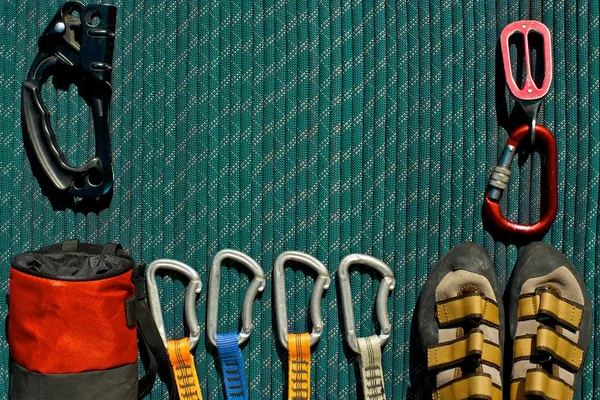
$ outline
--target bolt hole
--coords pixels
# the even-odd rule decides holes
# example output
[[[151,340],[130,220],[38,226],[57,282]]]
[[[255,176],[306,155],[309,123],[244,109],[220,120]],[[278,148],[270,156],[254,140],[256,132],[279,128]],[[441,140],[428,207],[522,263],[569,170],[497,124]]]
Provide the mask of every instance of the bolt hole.
[[[78,176],[73,182],[73,187],[77,190],[79,190],[83,188],[85,184],[83,176]]]
[[[88,177],[88,181],[90,185],[96,187],[102,184],[103,182],[103,176],[101,172],[98,169],[94,168],[89,172]]]
[[[64,12],[64,16],[65,18],[70,17],[79,19],[80,17],[81,6],[78,4],[74,3],[70,3],[70,5],[66,8]]]
[[[93,27],[97,27],[100,23],[101,22],[100,13],[96,10],[89,10],[86,14],[86,22],[88,26]]]

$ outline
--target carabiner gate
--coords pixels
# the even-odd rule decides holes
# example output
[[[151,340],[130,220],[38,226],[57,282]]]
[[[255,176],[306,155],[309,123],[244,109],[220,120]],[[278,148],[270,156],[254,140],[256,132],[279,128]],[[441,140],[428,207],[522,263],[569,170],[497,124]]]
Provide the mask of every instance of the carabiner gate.
[[[253,329],[252,316],[253,303],[258,293],[263,291],[266,283],[263,270],[257,262],[249,256],[241,252],[229,249],[225,249],[218,252],[213,259],[209,280],[209,285],[207,303],[207,334],[209,342],[217,348],[217,336],[219,293],[221,276],[220,272],[223,261],[229,259],[245,266],[252,272],[253,278],[245,295],[241,315],[242,327],[238,335],[238,346],[247,341]]]
[[[39,183],[44,187],[48,182],[55,191],[66,192],[78,197],[101,197],[108,194],[113,184],[113,176],[109,132],[109,106],[112,95],[111,80],[116,18],[116,7],[107,5],[95,5],[85,6],[78,0],[63,5],[39,38],[39,51],[22,86],[21,118],[24,142],[36,176],[45,180]],[[93,119],[96,147],[95,156],[84,165],[79,167],[70,166],[59,147],[50,122],[50,114],[44,104],[41,93],[43,84],[53,75],[55,87],[67,90],[70,84],[74,83],[90,108]],[[38,175],[38,169],[43,172],[43,176]]]
[[[312,325],[312,331],[310,335],[310,347],[314,346],[319,340],[323,331],[323,322],[321,312],[321,300],[324,290],[328,289],[330,284],[330,277],[326,267],[320,261],[309,255],[301,252],[293,251],[286,251],[278,256],[275,262],[274,271],[274,304],[280,344],[287,350],[288,348],[288,324],[286,300],[285,279],[285,263],[289,261],[295,261],[302,264],[318,273],[313,289],[310,300],[310,313]]]
[[[377,318],[381,331],[378,337],[380,346],[383,347],[387,341],[391,333],[391,325],[389,319],[387,307],[387,300],[391,291],[395,285],[395,279],[392,271],[388,265],[381,261],[371,256],[360,254],[352,254],[343,258],[340,263],[338,270],[338,276],[340,288],[340,295],[342,303],[342,310],[344,314],[344,321],[347,343],[352,351],[359,354],[359,349],[357,341],[357,335],[354,316],[353,301],[351,290],[349,274],[349,266],[357,264],[364,265],[374,269],[382,275],[382,280],[378,292],[376,300],[376,312]]]
[[[519,146],[527,136],[529,132],[529,126],[523,124],[511,134],[496,166],[490,177],[488,191],[485,197],[484,206],[485,214],[498,230],[507,235],[534,236],[540,237],[546,234],[550,228],[557,214],[558,202],[557,179],[557,149],[554,137],[548,129],[541,125],[536,125],[535,130],[544,147],[545,159],[545,171],[544,176],[545,190],[545,206],[539,221],[532,224],[520,224],[506,219],[503,215],[499,204],[503,191],[507,188],[511,173],[510,167]]]
[[[196,295],[201,292],[202,285],[197,271],[196,271],[188,265],[180,261],[169,259],[157,259],[148,266],[146,274],[146,283],[148,298],[148,302],[151,313],[166,349],[167,347],[167,340],[156,280],[156,272],[159,268],[180,273],[189,279],[186,290],[185,301],[185,315],[190,334],[189,339],[189,343],[190,351],[194,349],[198,342],[200,334],[200,328],[197,318],[195,302],[196,302]]]

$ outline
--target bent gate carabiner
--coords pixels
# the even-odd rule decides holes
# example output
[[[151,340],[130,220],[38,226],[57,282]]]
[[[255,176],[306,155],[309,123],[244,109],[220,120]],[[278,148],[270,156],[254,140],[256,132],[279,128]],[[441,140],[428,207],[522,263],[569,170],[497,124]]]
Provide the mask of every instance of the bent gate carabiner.
[[[376,315],[381,331],[378,337],[380,346],[383,347],[389,338],[392,330],[387,308],[387,301],[389,294],[393,289],[395,285],[395,279],[392,271],[388,265],[381,261],[373,257],[362,254],[350,254],[342,259],[338,268],[338,276],[340,288],[340,295],[347,342],[350,349],[356,353],[360,353],[357,343],[357,335],[354,316],[353,297],[351,291],[349,272],[350,265],[364,265],[374,269],[382,275],[382,280],[376,298]]]
[[[273,283],[275,316],[277,323],[279,342],[288,351],[288,400],[310,400],[311,390],[311,349],[319,340],[323,332],[323,322],[321,310],[321,301],[323,293],[330,286],[330,277],[325,265],[310,255],[296,251],[286,251],[279,255],[275,262]],[[312,333],[289,333],[286,300],[285,277],[285,264],[289,261],[294,261],[307,267],[317,273],[309,304]]]
[[[557,179],[557,151],[555,139],[549,130],[540,124],[535,126],[536,136],[544,145],[545,164],[543,177],[545,192],[543,198],[544,207],[539,221],[532,224],[522,224],[507,220],[503,215],[499,202],[504,191],[508,185],[511,173],[510,167],[519,145],[528,137],[530,127],[525,124],[513,131],[509,138],[497,164],[490,178],[488,191],[485,197],[484,206],[485,214],[498,230],[507,235],[517,235],[523,237],[541,237],[548,232],[557,214],[558,202]]]
[[[229,249],[225,249],[218,252],[215,256],[213,260],[209,278],[209,285],[207,301],[207,334],[209,342],[217,348],[217,335],[218,319],[219,297],[221,274],[221,265],[227,258],[242,265],[249,269],[253,273],[253,278],[246,292],[242,308],[241,317],[242,325],[237,337],[238,345],[241,345],[247,341],[253,329],[252,315],[253,305],[255,299],[259,292],[263,291],[266,283],[263,270],[257,262],[249,256],[239,251]]]
[[[258,293],[263,291],[266,283],[263,270],[257,262],[249,256],[238,251],[225,249],[218,252],[215,256],[212,263],[209,280],[209,290],[207,302],[207,334],[208,340],[217,350],[223,376],[226,395],[227,400],[239,399],[248,400],[249,394],[246,382],[244,362],[240,346],[247,341],[253,329],[252,316],[253,303]],[[221,278],[221,265],[227,258],[248,268],[254,275],[245,295],[241,315],[242,326],[239,332],[221,334],[217,332],[220,282]]]
[[[387,302],[390,292],[396,286],[393,272],[387,264],[373,257],[361,254],[351,254],[342,259],[338,268],[338,275],[343,316],[347,343],[351,350],[358,355],[358,363],[361,375],[363,395],[365,400],[386,400],[381,348],[385,345],[392,331],[387,308]],[[378,291],[376,301],[376,313],[381,331],[379,335],[357,338],[357,334],[354,317],[353,299],[350,286],[349,267],[356,264],[364,265],[374,269],[383,276]]]
[[[40,37],[38,43],[39,51],[22,86],[22,96],[21,113],[23,136],[25,146],[33,163],[34,172],[38,177],[49,181],[53,189],[62,192],[67,192],[76,197],[101,197],[108,194],[113,184],[113,175],[109,131],[109,105],[112,94],[111,78],[116,18],[116,7],[107,5],[95,5],[85,6],[79,1],[64,3]],[[54,86],[66,90],[73,83],[90,108],[93,119],[96,149],[95,156],[83,166],[73,167],[67,162],[57,143],[50,121],[50,114],[45,106],[41,95],[42,87],[50,76],[54,76]],[[40,169],[44,176],[39,176],[36,169]]]
[[[146,273],[146,287],[148,299],[148,303],[152,317],[157,327],[162,340],[167,349],[167,339],[156,279],[156,274],[157,270],[162,269],[177,272],[189,279],[186,290],[184,309],[186,320],[190,335],[189,342],[190,351],[194,349],[199,341],[200,331],[195,305],[196,299],[196,295],[200,293],[202,286],[198,272],[185,263],[176,260],[168,259],[157,259],[148,266]]]
[[[197,318],[195,302],[196,296],[201,290],[201,283],[198,272],[183,262],[170,259],[159,259],[152,262],[148,267],[146,274],[146,285],[148,296],[148,303],[152,317],[157,327],[163,343],[166,349],[174,380],[177,388],[178,398],[193,400],[202,400],[202,395],[192,351],[197,345],[200,333],[200,329]],[[156,272],[159,268],[180,273],[189,279],[186,290],[185,299],[185,315],[189,331],[189,337],[178,340],[167,340],[156,280]]]
[[[321,311],[321,299],[324,291],[329,288],[330,282],[330,277],[326,267],[319,261],[310,255],[296,251],[286,251],[278,256],[275,262],[274,271],[274,304],[280,344],[287,350],[288,348],[288,324],[286,298],[285,277],[285,263],[289,261],[294,261],[306,266],[317,273],[317,277],[314,285],[309,304],[312,327],[312,331],[310,334],[310,347],[314,346],[319,340],[322,334],[324,326]]]

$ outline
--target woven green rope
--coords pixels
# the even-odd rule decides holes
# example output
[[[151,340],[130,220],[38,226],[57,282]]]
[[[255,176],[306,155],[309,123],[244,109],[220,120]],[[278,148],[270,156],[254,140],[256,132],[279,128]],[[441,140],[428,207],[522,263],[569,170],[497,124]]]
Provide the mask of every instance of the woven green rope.
[[[496,242],[482,229],[481,206],[489,172],[509,134],[498,125],[496,74],[498,37],[504,24],[525,17],[526,0],[471,1],[288,1],[132,2],[116,1],[118,12],[112,116],[112,144],[117,182],[111,208],[95,216],[53,211],[32,176],[22,146],[20,122],[20,85],[37,50],[37,38],[61,2],[2,1],[0,9],[0,132],[0,260],[5,267],[0,273],[0,288],[7,294],[9,258],[18,253],[70,237],[92,242],[119,241],[139,260],[173,256],[195,267],[206,284],[210,260],[217,251],[228,246],[248,253],[262,264],[268,280],[266,291],[254,304],[255,330],[243,351],[251,399],[283,399],[286,357],[276,343],[272,313],[272,263],[282,250],[303,250],[319,258],[333,274],[341,258],[351,252],[364,252],[385,260],[395,271],[397,285],[388,304],[395,329],[383,353],[387,398],[420,398],[418,387],[410,389],[411,379],[424,371],[413,370],[415,349],[411,331],[414,305],[427,273],[444,252],[468,239],[481,243],[490,251],[502,286],[506,283],[519,251]],[[600,10],[597,2],[531,1],[531,17],[542,20],[553,33],[554,80],[540,117],[556,136],[559,154],[559,214],[546,240],[561,249],[583,273],[591,295],[597,297],[596,268],[600,261],[598,212],[600,149]],[[334,283],[323,298],[324,335],[312,354],[314,399],[357,398],[356,359],[344,345]],[[62,147],[75,164],[84,161],[93,150],[88,110],[74,92],[66,95],[48,87],[44,93]],[[535,157],[530,169],[514,165],[510,187],[501,204],[511,219],[538,215],[540,161]],[[234,269],[224,267],[220,307],[220,331],[238,329],[239,310],[249,278]],[[301,270],[286,271],[291,331],[307,330],[307,309],[313,280]],[[360,270],[350,274],[360,336],[374,331],[372,312],[378,280]],[[201,339],[195,358],[205,398],[223,399],[223,387],[214,350]],[[160,285],[168,336],[182,336],[183,294],[182,285],[167,278]],[[593,360],[600,358],[596,327],[578,398],[597,398],[599,374]],[[8,391],[8,344],[1,340],[0,398]],[[198,317],[204,330],[206,290],[198,300]],[[157,384],[151,398],[164,398],[164,386]],[[509,113],[515,103],[507,96]],[[8,315],[4,305],[0,317]]]

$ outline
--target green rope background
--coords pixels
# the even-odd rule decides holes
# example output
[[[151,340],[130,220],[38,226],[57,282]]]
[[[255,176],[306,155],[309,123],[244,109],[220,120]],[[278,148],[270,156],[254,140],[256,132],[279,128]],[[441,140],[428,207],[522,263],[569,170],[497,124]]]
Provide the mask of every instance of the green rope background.
[[[8,292],[8,268],[12,255],[68,238],[94,242],[119,241],[138,259],[177,258],[197,268],[206,287],[209,262],[218,250],[228,247],[246,252],[262,264],[268,279],[265,293],[255,302],[255,330],[243,351],[252,399],[283,399],[285,356],[276,344],[272,302],[272,266],[276,256],[287,249],[305,251],[321,259],[333,274],[341,258],[352,252],[364,252],[384,260],[394,269],[397,283],[388,305],[395,330],[383,352],[387,398],[426,398],[408,387],[421,384],[418,369],[411,372],[411,327],[415,303],[428,271],[446,251],[464,241],[483,243],[493,258],[502,286],[510,274],[519,249],[496,242],[482,228],[481,207],[488,176],[508,135],[498,126],[496,56],[499,33],[508,22],[524,18],[526,1],[403,0],[398,2],[313,0],[303,1],[119,1],[112,114],[112,139],[116,184],[111,208],[93,216],[53,211],[32,175],[23,149],[20,122],[20,86],[37,51],[37,39],[62,2],[2,0],[0,11],[0,224],[0,289]],[[543,108],[542,121],[556,136],[559,153],[559,213],[546,240],[562,250],[582,272],[593,299],[597,299],[598,238],[600,61],[600,13],[598,2],[557,0],[531,1],[532,17],[542,20],[553,32],[554,82]],[[312,353],[314,399],[356,399],[356,358],[344,347],[335,283],[322,300],[326,332]],[[51,86],[44,93],[60,143],[71,163],[83,163],[93,151],[89,114],[75,90],[57,93]],[[538,213],[539,194],[539,158],[529,172],[515,165],[505,209],[512,219]],[[220,331],[237,330],[239,310],[249,279],[233,268],[223,272],[220,308]],[[291,331],[305,331],[312,279],[301,270],[287,269],[286,278]],[[353,271],[352,282],[359,335],[373,333],[373,305],[378,283],[375,277]],[[202,337],[195,358],[204,396],[208,399],[224,398],[215,353]],[[169,337],[182,336],[183,285],[166,277],[160,286]],[[597,326],[579,394],[584,400],[599,397]],[[1,337],[0,393],[8,392],[8,345]],[[205,330],[206,289],[197,301],[201,328]],[[157,383],[152,398],[164,397],[163,385]],[[0,317],[8,315],[3,301]]]

